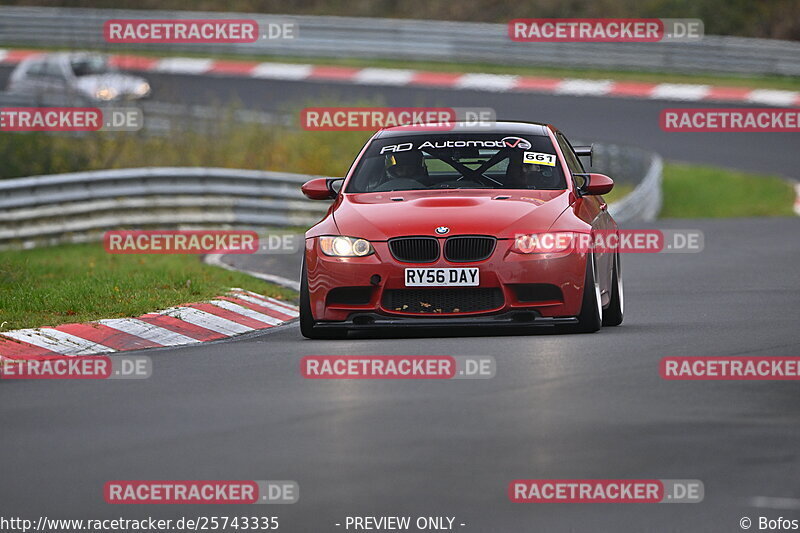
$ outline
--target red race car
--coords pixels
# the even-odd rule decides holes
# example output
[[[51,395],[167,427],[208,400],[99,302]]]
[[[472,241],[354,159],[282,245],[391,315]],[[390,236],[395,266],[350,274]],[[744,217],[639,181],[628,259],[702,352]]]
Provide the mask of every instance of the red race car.
[[[305,183],[301,189],[309,199],[335,199],[326,216],[306,233],[301,283],[300,310],[301,333],[308,338],[337,338],[352,330],[409,327],[413,328],[571,326],[563,329],[591,332],[623,322],[623,292],[619,254],[612,250],[574,246],[576,237],[590,237],[599,232],[617,233],[617,226],[600,195],[610,192],[614,182],[605,175],[585,172],[578,156],[591,154],[591,147],[574,148],[555,126],[534,123],[499,122],[490,127],[469,127],[460,123],[444,132],[441,125],[391,128],[379,131],[365,145],[344,179],[318,178]]]

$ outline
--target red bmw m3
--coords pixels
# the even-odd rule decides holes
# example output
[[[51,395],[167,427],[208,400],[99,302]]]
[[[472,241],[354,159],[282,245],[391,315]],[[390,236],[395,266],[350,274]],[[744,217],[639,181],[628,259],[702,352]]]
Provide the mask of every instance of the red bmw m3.
[[[381,328],[524,327],[565,326],[564,330],[595,332],[603,326],[617,326],[623,320],[623,291],[619,254],[614,250],[597,250],[572,245],[577,237],[618,231],[602,197],[613,188],[613,181],[605,175],[585,172],[579,157],[591,154],[591,147],[575,147],[552,125],[500,121],[490,127],[471,127],[457,123],[445,131],[440,124],[380,130],[367,142],[344,179],[318,178],[303,184],[303,194],[312,199],[334,199],[325,217],[306,233],[301,282],[300,317],[301,333],[308,338],[333,338],[345,336],[348,331]]]

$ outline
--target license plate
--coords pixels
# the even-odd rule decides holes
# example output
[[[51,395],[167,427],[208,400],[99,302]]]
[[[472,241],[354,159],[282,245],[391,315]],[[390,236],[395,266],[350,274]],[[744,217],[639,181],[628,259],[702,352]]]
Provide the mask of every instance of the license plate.
[[[424,286],[444,287],[459,286],[479,286],[479,268],[405,268],[405,286],[409,287]]]

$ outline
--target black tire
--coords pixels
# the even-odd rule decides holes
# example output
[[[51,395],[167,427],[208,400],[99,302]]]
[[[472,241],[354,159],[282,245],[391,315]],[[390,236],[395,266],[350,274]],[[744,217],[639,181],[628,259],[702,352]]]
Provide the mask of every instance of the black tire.
[[[599,286],[596,282],[594,267],[595,263],[593,254],[589,254],[586,263],[586,272],[581,310],[578,319],[579,323],[576,329],[578,332],[589,333],[593,333],[599,330],[603,323],[603,312],[599,290]]]
[[[301,272],[300,294],[299,311],[299,318],[301,334],[307,338],[313,338],[314,319],[313,318],[310,307],[310,300],[308,286],[307,273],[305,264],[305,260],[303,257]]]
[[[305,259],[303,259],[301,273],[299,316],[301,334],[305,337],[311,339],[337,339],[346,337],[347,330],[320,330],[315,327],[316,323],[312,315],[308,285],[307,272],[305,264]]]
[[[612,281],[612,290],[610,302],[608,306],[603,312],[603,326],[617,326],[622,323],[624,315],[624,291],[622,281],[620,257],[617,252],[614,259],[614,263]]]

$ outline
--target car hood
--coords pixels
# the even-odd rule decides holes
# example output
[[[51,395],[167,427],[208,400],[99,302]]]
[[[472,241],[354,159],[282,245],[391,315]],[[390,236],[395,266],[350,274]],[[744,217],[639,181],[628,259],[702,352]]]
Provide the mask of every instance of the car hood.
[[[449,228],[447,235],[482,234],[495,236],[499,238],[512,238],[520,232],[528,233],[548,230],[555,220],[569,205],[569,192],[565,190],[557,191],[533,190],[494,190],[490,191],[445,190],[441,191],[401,191],[385,193],[369,193],[347,194],[333,212],[334,219],[341,234],[375,241],[386,240],[393,237],[412,235],[437,235],[434,230],[442,225]]]
[[[122,95],[128,95],[135,94],[135,89],[147,81],[139,77],[121,73],[110,73],[106,74],[83,76],[76,78],[76,87],[82,92],[92,97],[99,88],[106,87],[115,89]]]

